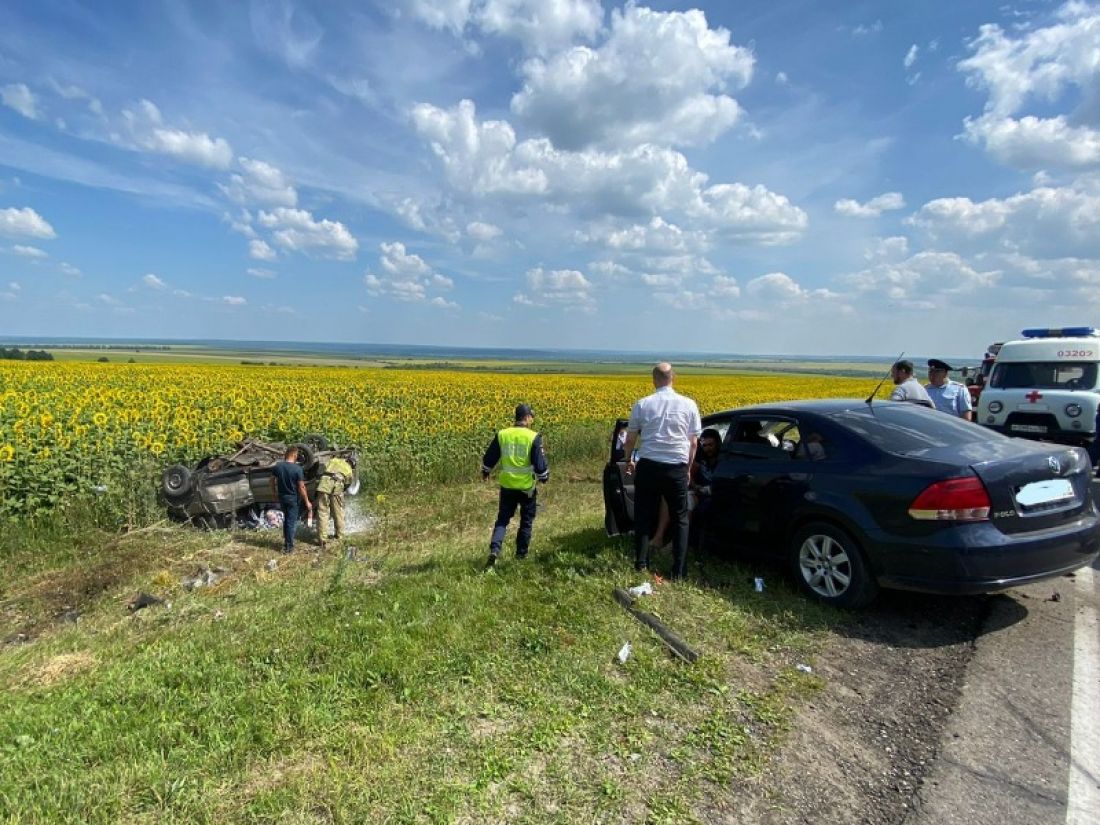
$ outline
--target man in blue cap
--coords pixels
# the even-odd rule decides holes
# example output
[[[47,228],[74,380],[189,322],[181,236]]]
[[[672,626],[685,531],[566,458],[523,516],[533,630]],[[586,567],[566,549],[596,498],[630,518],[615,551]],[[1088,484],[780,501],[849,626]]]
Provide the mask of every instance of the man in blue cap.
[[[925,389],[937,410],[954,415],[968,421],[973,421],[972,405],[969,390],[964,384],[949,379],[948,374],[953,368],[943,360],[934,358],[928,360],[928,373],[929,383],[925,385]]]
[[[483,481],[488,479],[494,467],[500,463],[499,483],[500,487],[497,517],[491,538],[488,566],[492,567],[499,557],[507,527],[518,506],[521,514],[516,543],[516,559],[523,559],[528,554],[534,520],[537,512],[537,495],[536,482],[548,482],[549,472],[541,436],[531,428],[535,414],[528,404],[519,404],[515,410],[515,424],[498,432],[484,454],[481,471]]]

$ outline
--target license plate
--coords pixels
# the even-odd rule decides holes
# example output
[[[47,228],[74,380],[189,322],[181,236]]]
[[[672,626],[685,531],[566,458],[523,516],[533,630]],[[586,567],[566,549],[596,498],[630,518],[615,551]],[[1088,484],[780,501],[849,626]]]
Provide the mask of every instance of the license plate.
[[[1043,434],[1047,433],[1048,427],[1044,425],[1018,424],[1012,424],[1010,427],[1011,431]]]
[[[1076,496],[1071,482],[1066,479],[1052,479],[1029,483],[1020,488],[1016,494],[1016,500],[1019,505],[1027,507],[1043,504],[1073,500]]]

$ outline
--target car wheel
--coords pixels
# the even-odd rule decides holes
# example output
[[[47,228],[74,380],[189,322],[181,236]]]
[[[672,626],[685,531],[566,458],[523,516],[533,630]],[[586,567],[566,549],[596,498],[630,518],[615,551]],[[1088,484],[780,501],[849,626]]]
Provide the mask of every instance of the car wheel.
[[[304,444],[310,447],[316,452],[327,451],[330,447],[329,440],[322,434],[316,433],[312,433],[306,435],[302,440]]]
[[[167,468],[162,475],[162,489],[165,496],[171,500],[178,500],[186,496],[191,491],[191,472],[186,466],[176,464]]]
[[[878,590],[877,583],[872,575],[860,548],[852,537],[843,530],[825,522],[814,522],[800,529],[793,538],[791,546],[791,561],[794,574],[800,586],[815,599],[833,605],[852,608],[864,606],[873,600]]]
[[[298,450],[297,463],[302,466],[303,470],[309,470],[317,463],[317,459],[313,449],[306,444],[301,443],[294,445]]]

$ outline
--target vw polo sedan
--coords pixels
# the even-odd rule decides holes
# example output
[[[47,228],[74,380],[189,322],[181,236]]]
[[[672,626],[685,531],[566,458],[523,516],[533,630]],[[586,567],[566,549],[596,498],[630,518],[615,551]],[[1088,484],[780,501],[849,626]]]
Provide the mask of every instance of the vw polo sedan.
[[[712,475],[711,500],[701,532],[705,551],[717,554],[762,554],[781,561],[810,596],[833,605],[855,607],[869,603],[883,587],[960,595],[993,592],[1070,572],[1093,562],[1100,551],[1100,522],[1091,491],[1091,462],[1084,448],[1012,439],[940,412],[907,403],[821,400],[756,406],[707,415],[702,424],[718,431],[723,444]],[[627,475],[613,435],[611,459],[604,472],[605,522],[610,536],[633,530],[633,478]]]

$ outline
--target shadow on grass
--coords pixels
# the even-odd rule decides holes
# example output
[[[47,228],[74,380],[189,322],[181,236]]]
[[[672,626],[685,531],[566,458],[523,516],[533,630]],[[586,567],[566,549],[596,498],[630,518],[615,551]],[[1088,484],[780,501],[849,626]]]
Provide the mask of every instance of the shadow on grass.
[[[973,642],[977,636],[1023,620],[1027,615],[1026,607],[1011,599],[1009,608],[998,609],[999,627],[982,626],[989,616],[992,600],[1008,599],[1004,596],[947,596],[883,589],[874,603],[861,610],[850,611],[819,604],[804,594],[777,561],[756,554],[734,555],[688,551],[687,583],[716,593],[730,601],[748,609],[761,618],[793,629],[813,631],[827,628],[843,636],[876,644],[909,648],[933,648]],[[594,571],[623,570],[633,575],[633,537],[608,538],[601,529],[591,528],[558,539],[562,552],[559,557],[540,562],[549,570],[590,568]],[[671,568],[671,550],[665,549],[652,553],[651,568],[659,571]],[[764,592],[755,591],[755,579],[764,579]]]

